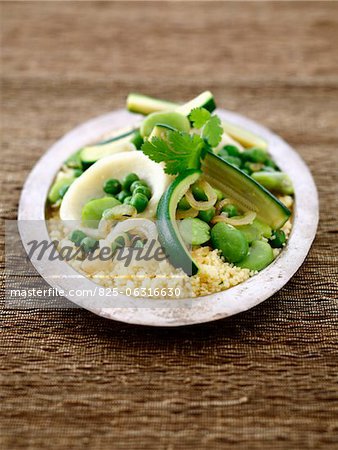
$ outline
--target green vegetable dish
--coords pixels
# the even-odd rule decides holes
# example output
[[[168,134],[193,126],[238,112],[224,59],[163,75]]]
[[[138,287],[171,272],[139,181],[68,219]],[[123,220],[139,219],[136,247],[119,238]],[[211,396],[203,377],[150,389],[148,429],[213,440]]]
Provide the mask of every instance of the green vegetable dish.
[[[176,297],[195,297],[215,293],[243,282],[272,263],[287,244],[291,230],[294,193],[292,182],[287,173],[281,171],[269,152],[268,145],[262,138],[232,123],[225,122],[217,114],[214,96],[208,91],[181,105],[133,93],[127,97],[127,110],[145,116],[135,126],[115,132],[77,151],[66,160],[50,188],[47,201],[47,210],[50,235],[61,247],[68,244],[74,253],[68,262],[85,276],[106,287],[117,287],[120,292],[130,289],[144,289],[143,296],[151,296],[151,287],[161,289],[161,297],[170,297],[174,291]],[[149,247],[152,241],[156,250],[161,250],[162,258],[139,258],[134,256]],[[100,255],[103,246],[111,249],[111,255],[105,259],[88,256]],[[130,259],[114,258],[119,251],[130,253]]]

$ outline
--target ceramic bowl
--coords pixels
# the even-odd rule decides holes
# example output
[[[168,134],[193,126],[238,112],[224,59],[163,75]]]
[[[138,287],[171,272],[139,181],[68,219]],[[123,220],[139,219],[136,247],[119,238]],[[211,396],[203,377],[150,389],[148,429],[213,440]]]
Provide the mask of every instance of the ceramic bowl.
[[[217,114],[223,119],[248,129],[264,138],[269,144],[269,150],[279,167],[288,173],[293,182],[295,190],[295,200],[292,231],[286,247],[271,265],[243,283],[224,291],[199,298],[176,300],[153,300],[118,296],[118,305],[115,298],[103,299],[101,295],[92,297],[66,297],[78,305],[106,318],[128,323],[155,326],[179,326],[207,322],[231,316],[249,309],[261,303],[282,288],[290,279],[302,264],[310,248],[316,233],[318,218],[318,197],[316,187],[308,167],[296,152],[281,138],[266,128],[240,115],[224,110],[217,110]],[[20,226],[20,221],[35,220],[44,224],[47,193],[56,174],[64,161],[79,148],[93,142],[113,130],[137,124],[142,117],[122,110],[117,110],[91,120],[73,129],[51,147],[37,163],[26,180],[21,196],[19,208],[19,227],[22,238],[24,233]],[[36,268],[52,287],[66,291],[75,287],[94,289],[96,284],[77,272],[64,261],[50,263],[54,267],[31,260]],[[39,231],[40,239],[49,238],[46,225]],[[62,277],[51,277],[54,272],[63,273]]]

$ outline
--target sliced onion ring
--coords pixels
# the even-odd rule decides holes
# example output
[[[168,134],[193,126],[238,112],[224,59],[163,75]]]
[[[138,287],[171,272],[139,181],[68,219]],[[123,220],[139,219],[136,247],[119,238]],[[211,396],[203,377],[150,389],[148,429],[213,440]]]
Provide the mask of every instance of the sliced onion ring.
[[[224,206],[232,203],[231,199],[227,198],[224,198],[224,199],[215,204],[216,208],[216,215],[218,215],[221,211],[223,207]]]
[[[195,199],[190,188],[185,194],[187,200],[191,206],[191,207],[200,211],[207,210],[209,209],[216,203],[217,199],[217,195],[215,191],[211,186],[209,183],[204,180],[200,180],[199,184],[204,191],[208,199],[207,201],[199,201],[195,200]]]
[[[135,218],[133,219],[129,219],[125,221],[119,222],[111,231],[106,238],[106,242],[112,243],[123,231],[124,233],[135,230],[139,233],[136,234],[143,236],[150,242],[153,240],[157,240],[158,235],[157,234],[157,230],[156,226],[154,222],[150,220],[141,218]]]
[[[108,220],[119,220],[125,218],[133,217],[137,215],[137,211],[136,208],[131,205],[126,204],[122,204],[113,207],[104,211],[103,214],[103,219]]]
[[[256,213],[249,211],[251,212],[246,212],[243,216],[239,216],[230,218],[223,214],[214,217],[211,222],[214,223],[222,222],[235,226],[246,225],[251,224],[256,217]]]
[[[177,210],[176,215],[176,217],[177,219],[192,218],[196,217],[198,215],[199,211],[193,208],[191,208],[187,210]]]

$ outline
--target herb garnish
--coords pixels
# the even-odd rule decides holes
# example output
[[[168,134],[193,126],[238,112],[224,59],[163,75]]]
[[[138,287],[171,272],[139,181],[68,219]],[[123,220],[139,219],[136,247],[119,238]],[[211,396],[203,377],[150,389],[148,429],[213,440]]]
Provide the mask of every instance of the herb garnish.
[[[156,162],[165,162],[165,172],[172,175],[180,173],[187,169],[200,167],[200,161],[204,156],[206,149],[212,147],[216,147],[221,140],[223,130],[221,126],[221,122],[218,116],[211,116],[210,112],[203,108],[196,108],[191,111],[189,118],[195,128],[201,129],[201,136],[193,133],[187,133],[174,130],[168,130],[166,134],[166,139],[155,137],[144,142],[141,149],[149,158]]]

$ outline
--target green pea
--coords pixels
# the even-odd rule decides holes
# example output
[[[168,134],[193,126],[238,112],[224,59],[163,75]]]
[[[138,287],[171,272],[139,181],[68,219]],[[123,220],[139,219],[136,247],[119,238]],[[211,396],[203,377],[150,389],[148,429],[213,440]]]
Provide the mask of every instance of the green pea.
[[[132,196],[129,196],[125,198],[123,202],[125,204],[131,204],[131,202]]]
[[[81,246],[83,250],[87,253],[89,253],[93,252],[98,248],[99,242],[96,240],[90,237],[85,237],[81,242]]]
[[[207,201],[208,199],[208,198],[203,189],[202,189],[197,183],[192,186],[192,191],[194,198],[198,201]]]
[[[70,233],[69,238],[76,246],[80,246],[82,240],[88,236],[82,231],[80,230],[74,230]]]
[[[210,226],[205,222],[197,218],[186,218],[179,222],[178,228],[183,239],[186,243],[193,245],[202,245],[210,239]]]
[[[74,175],[75,177],[79,177],[81,174],[82,176],[83,170],[79,168],[75,168],[77,169],[74,169]]]
[[[133,143],[138,150],[142,148],[141,147],[144,141],[139,131],[135,131],[134,133],[134,137],[131,139],[131,143]]]
[[[137,180],[133,182],[130,187],[130,192],[133,193],[136,188],[140,186],[144,186],[149,188],[148,184],[143,180]]]
[[[144,194],[140,193],[137,193],[133,195],[130,201],[130,204],[135,207],[138,213],[139,213],[143,212],[146,208],[148,204],[148,199]]]
[[[148,199],[150,199],[152,195],[151,192],[151,190],[147,187],[143,185],[138,185],[133,191],[133,195],[135,195],[137,193],[141,193],[145,195]]]
[[[238,157],[240,156],[240,152],[238,148],[239,147],[237,147],[233,145],[228,144],[223,147],[223,150],[225,150],[229,156]]]
[[[103,188],[104,192],[115,196],[116,195],[121,191],[121,183],[116,179],[109,179],[105,181]]]
[[[259,171],[264,167],[262,163],[253,163],[249,161],[246,161],[242,167],[246,169],[251,173]]]
[[[249,269],[255,271],[259,271],[263,269],[271,263],[274,259],[273,251],[270,245],[264,241],[256,240],[251,243],[248,255],[237,264],[241,267]]]
[[[112,242],[111,247],[112,254],[114,255],[117,250],[125,247],[126,245],[126,241],[124,236],[120,235]]]
[[[198,218],[199,218],[205,222],[210,222],[213,218],[215,215],[216,211],[215,207],[211,207],[210,209],[203,211],[199,211]]]
[[[102,198],[90,200],[90,201],[86,203],[82,209],[82,220],[86,225],[90,227],[95,228],[102,217],[104,211],[120,204],[120,203],[116,198],[112,197],[102,197]]]
[[[256,163],[263,163],[268,159],[268,155],[267,151],[259,148],[254,147],[243,151],[240,156],[242,160],[246,161],[250,161]]]
[[[178,203],[178,209],[181,210],[187,210],[191,208],[191,206],[189,202],[188,201],[184,195]]]
[[[272,248],[282,248],[284,245],[286,241],[286,237],[284,231],[282,230],[277,230],[273,231],[273,232],[269,242]]]
[[[220,151],[219,149],[218,156],[222,158],[222,159],[228,157],[229,155],[225,148],[222,148]]]
[[[262,167],[262,171],[267,172],[276,172],[276,169],[270,166],[263,165],[265,166]]]
[[[232,226],[224,223],[223,222],[219,222],[212,228],[211,233],[211,244],[214,249],[219,249],[224,257],[227,261],[232,263],[236,263],[246,257],[248,250],[248,245],[247,241],[242,233],[238,230]]]
[[[239,215],[238,210],[236,206],[232,204],[228,204],[222,207],[222,212],[225,212],[229,218]]]
[[[252,174],[251,165],[251,163],[247,161],[246,162],[242,162],[241,167],[240,167],[242,171],[246,171],[244,172],[250,175]]]
[[[123,190],[117,194],[116,198],[122,203],[124,202],[124,199],[128,197],[129,195],[130,197],[130,192],[125,190]]]
[[[265,166],[266,166],[278,171],[279,169],[275,162],[271,159],[269,158],[264,162]]]
[[[117,248],[121,248],[125,246],[126,245],[126,241],[124,236],[118,236],[114,241],[115,245],[116,243]]]
[[[214,188],[214,190],[217,196],[217,201],[220,201],[225,198],[225,197],[221,190]]]
[[[122,182],[122,186],[123,190],[129,190],[133,182],[138,181],[139,181],[139,177],[134,173],[128,173],[130,174],[126,175]]]
[[[144,245],[141,238],[137,237],[135,237],[132,241],[131,246],[134,248],[143,248],[144,246]]]
[[[67,159],[65,163],[68,166],[66,167],[75,168],[80,168],[82,167],[82,163],[80,155],[80,154],[82,150],[81,148],[80,150],[76,152]]]

